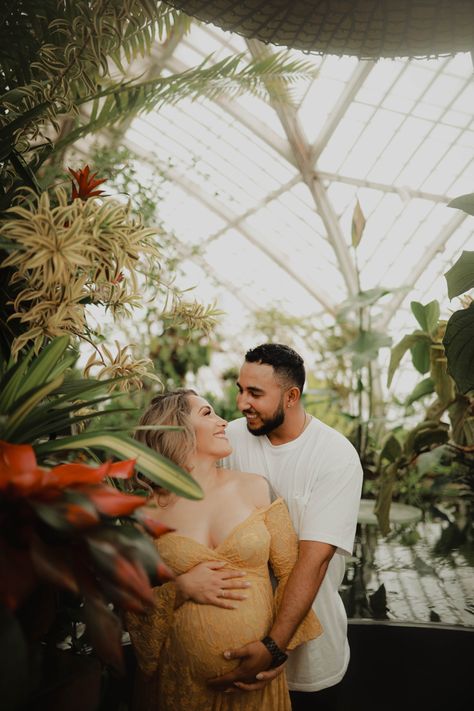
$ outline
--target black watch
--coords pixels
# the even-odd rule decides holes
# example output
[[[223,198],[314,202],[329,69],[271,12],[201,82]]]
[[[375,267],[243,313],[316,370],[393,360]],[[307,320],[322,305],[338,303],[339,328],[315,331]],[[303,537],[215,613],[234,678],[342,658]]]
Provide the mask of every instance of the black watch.
[[[269,636],[265,636],[261,641],[270,653],[272,657],[272,661],[270,665],[270,668],[278,667],[282,664],[288,659],[288,655],[280,649],[273,639]]]

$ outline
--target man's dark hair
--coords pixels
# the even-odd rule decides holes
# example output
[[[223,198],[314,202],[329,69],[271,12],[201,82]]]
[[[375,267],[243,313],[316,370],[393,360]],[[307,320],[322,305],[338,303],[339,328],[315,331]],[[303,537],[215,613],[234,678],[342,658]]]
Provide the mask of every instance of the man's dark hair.
[[[301,356],[295,351],[287,345],[275,343],[266,343],[249,350],[245,355],[246,362],[267,364],[272,366],[277,377],[282,381],[289,386],[297,386],[302,393],[305,381],[305,371],[304,362]]]

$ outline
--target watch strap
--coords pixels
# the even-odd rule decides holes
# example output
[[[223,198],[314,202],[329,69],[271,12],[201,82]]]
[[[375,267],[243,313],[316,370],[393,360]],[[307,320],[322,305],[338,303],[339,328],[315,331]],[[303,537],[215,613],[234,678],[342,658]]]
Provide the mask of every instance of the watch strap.
[[[288,655],[280,649],[274,640],[269,636],[265,636],[261,641],[270,653],[272,657],[272,661],[269,668],[273,668],[281,665],[288,659]]]

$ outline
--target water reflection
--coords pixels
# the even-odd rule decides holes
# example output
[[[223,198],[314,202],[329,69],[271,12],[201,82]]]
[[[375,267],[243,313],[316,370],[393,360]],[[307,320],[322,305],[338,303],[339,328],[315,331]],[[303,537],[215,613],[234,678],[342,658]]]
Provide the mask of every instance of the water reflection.
[[[474,545],[467,533],[468,527],[462,519],[455,521],[450,520],[439,512],[425,513],[422,521],[406,525],[392,525],[392,532],[386,537],[381,537],[377,525],[366,523],[358,523],[354,555],[346,565],[346,574],[340,591],[349,617],[356,618],[388,619],[407,622],[436,622],[474,627]]]

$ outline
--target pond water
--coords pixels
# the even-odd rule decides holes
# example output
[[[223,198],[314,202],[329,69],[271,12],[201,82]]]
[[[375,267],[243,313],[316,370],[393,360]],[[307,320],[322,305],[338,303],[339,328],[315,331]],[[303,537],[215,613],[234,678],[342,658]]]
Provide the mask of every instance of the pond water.
[[[382,537],[376,524],[359,522],[353,557],[348,560],[345,578],[340,590],[349,618],[387,619],[406,622],[429,622],[474,627],[474,545],[465,532],[467,527],[461,523],[424,513],[422,520],[408,524],[394,524],[388,536]]]

